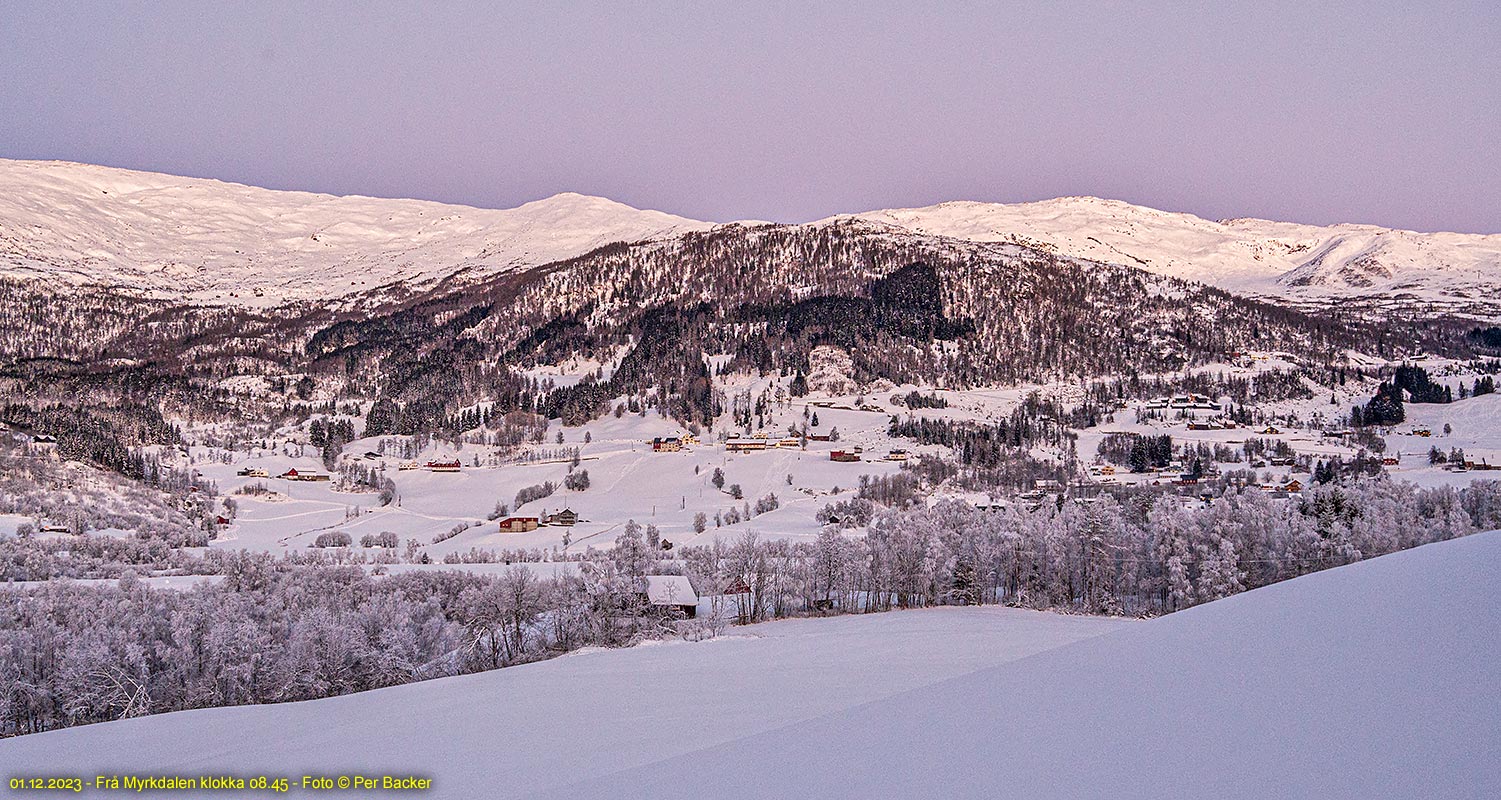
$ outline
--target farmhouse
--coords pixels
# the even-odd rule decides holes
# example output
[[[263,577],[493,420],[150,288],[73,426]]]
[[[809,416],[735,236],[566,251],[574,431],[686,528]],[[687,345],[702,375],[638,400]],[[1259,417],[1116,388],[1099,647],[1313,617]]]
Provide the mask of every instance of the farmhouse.
[[[886,455],[886,460],[891,461],[905,461],[908,459],[908,455],[907,451],[900,449],[893,449]]]
[[[455,458],[450,460],[433,460],[426,463],[426,468],[433,472],[460,472],[462,468],[460,462]]]
[[[676,452],[681,450],[683,444],[681,439],[677,437],[658,437],[653,439],[652,443],[654,452]]]
[[[554,513],[547,518],[548,524],[553,525],[572,526],[576,524],[578,520],[578,514],[570,509],[565,509]]]
[[[329,481],[331,477],[326,473],[291,468],[277,477],[285,480],[310,482]]]
[[[861,459],[858,454],[841,450],[830,451],[830,460],[837,462],[859,462]]]
[[[729,452],[742,452],[763,451],[767,449],[768,441],[764,438],[738,438],[725,441],[725,449]]]
[[[269,473],[264,469],[256,467],[249,467],[241,469],[237,473],[238,476],[247,477],[255,477],[264,478],[269,477]]]
[[[698,596],[689,579],[681,575],[647,575],[642,580],[643,585],[637,595],[644,596],[645,603],[655,609],[667,611],[676,609],[689,618],[695,617],[698,601]]]
[[[499,531],[503,533],[515,533],[526,532],[536,530],[539,526],[540,521],[538,517],[509,517],[499,521]]]

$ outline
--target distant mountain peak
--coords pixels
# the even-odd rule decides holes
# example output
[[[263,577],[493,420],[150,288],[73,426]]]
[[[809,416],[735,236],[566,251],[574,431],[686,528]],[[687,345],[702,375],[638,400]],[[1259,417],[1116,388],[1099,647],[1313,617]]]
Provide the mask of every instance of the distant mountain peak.
[[[64,162],[0,160],[0,274],[24,278],[44,277],[72,285],[103,284],[212,304],[274,305],[289,301],[331,298],[401,282],[422,286],[467,268],[495,272],[544,264],[576,256],[611,242],[640,240],[708,228],[710,224],[574,192],[564,192],[510,209],[487,209],[425,201],[273,190],[226,182]]]
[[[509,209],[488,209],[426,201],[273,190],[227,182],[59,161],[0,160],[0,275],[47,279],[67,285],[103,284],[203,303],[265,305],[343,296],[399,283],[418,288],[462,271],[481,274],[528,268],[576,256],[606,244],[661,238],[712,228],[715,224],[637,208],[603,197],[568,190]],[[1353,296],[1376,300],[1397,294],[1458,307],[1501,295],[1501,236],[1403,231],[1358,224],[1319,226],[1245,218],[1215,220],[1094,196],[1069,196],[1010,204],[967,200],[833,216],[808,226],[857,223],[882,226],[889,235],[908,233],[980,242],[1008,242],[1070,257],[1123,265],[1263,297],[1322,303]]]

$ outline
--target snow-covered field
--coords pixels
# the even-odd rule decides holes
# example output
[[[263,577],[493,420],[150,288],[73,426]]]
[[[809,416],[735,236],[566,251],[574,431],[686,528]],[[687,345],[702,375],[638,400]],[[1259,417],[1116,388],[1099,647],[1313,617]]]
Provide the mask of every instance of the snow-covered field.
[[[550,792],[544,797],[942,798],[1021,797],[1080,798],[1351,798],[1493,798],[1501,795],[1501,706],[1494,691],[1501,676],[1501,602],[1493,588],[1501,574],[1501,533],[1494,532],[1424,547],[1262,588],[1024,660],[983,670],[803,722]]]
[[[904,446],[886,436],[886,414],[819,407],[821,431],[839,428],[840,442],[810,442],[807,449],[772,448],[762,452],[728,453],[719,443],[707,442],[676,452],[653,453],[650,439],[680,433],[682,428],[657,416],[606,416],[582,426],[564,429],[566,445],[580,447],[580,469],[589,471],[592,486],[586,491],[559,490],[551,496],[519,507],[512,502],[520,489],[549,481],[561,486],[569,468],[565,461],[475,468],[467,465],[485,448],[431,450],[421,458],[456,456],[466,466],[459,474],[395,469],[400,459],[388,458],[386,472],[396,483],[401,502],[382,508],[375,494],[339,493],[326,484],[236,476],[244,466],[259,467],[276,476],[290,467],[323,471],[317,459],[272,455],[238,460],[231,464],[194,464],[226,494],[247,483],[264,483],[279,494],[274,498],[237,497],[241,514],[212,544],[218,548],[279,551],[310,546],[322,531],[346,530],[356,542],[365,534],[395,531],[403,543],[413,537],[425,544],[461,523],[485,523],[423,550],[433,558],[472,549],[560,548],[566,532],[570,551],[610,546],[629,520],[656,525],[674,545],[711,543],[716,536],[728,540],[752,529],[765,538],[814,539],[820,528],[814,517],[819,509],[855,489],[861,476],[896,473],[901,464],[883,459],[891,448]],[[510,505],[511,514],[535,516],[568,508],[579,514],[580,522],[572,527],[545,526],[527,533],[502,533],[488,518],[498,501]],[[737,525],[715,528],[715,515],[775,493],[781,507]],[[831,450],[866,447],[861,463],[830,462]],[[780,411],[782,426],[801,419],[805,404],[799,403]],[[346,453],[363,453],[379,445],[368,438],[347,445]],[[710,519],[702,535],[693,531],[694,516],[700,512]],[[725,473],[725,488],[717,490],[710,480],[716,467]],[[739,484],[744,498],[737,500],[726,492]],[[365,513],[346,519],[353,508]]]
[[[338,775],[422,775],[434,778],[434,797],[791,797],[1328,798],[1488,798],[1501,793],[1501,708],[1493,695],[1501,670],[1501,534],[1492,531],[1296,579],[1144,623],[992,608],[957,608],[781,622],[740,629],[718,640],[582,653],[538,664],[312,702],[183,712],[56,731],[0,742],[0,758],[12,771],[64,773]]]
[[[236,476],[241,467],[257,467],[275,475],[291,467],[323,471],[317,458],[238,454],[231,464],[200,460],[195,465],[227,495],[247,483],[264,483],[277,494],[268,498],[238,497],[239,515],[211,545],[217,549],[281,551],[310,547],[321,532],[346,531],[357,544],[363,535],[394,531],[402,543],[415,538],[432,560],[471,550],[539,549],[575,553],[590,547],[609,548],[628,520],[655,526],[675,545],[704,544],[754,531],[763,538],[811,541],[821,528],[814,516],[828,503],[848,497],[862,477],[895,474],[901,463],[884,459],[892,449],[948,455],[943,447],[922,447],[887,433],[890,416],[910,413],[888,399],[913,387],[903,387],[878,397],[837,396],[772,406],[767,428],[774,442],[789,425],[803,425],[805,412],[818,412],[821,432],[839,429],[839,442],[809,442],[806,449],[771,448],[761,452],[730,454],[720,443],[707,440],[678,452],[652,453],[651,438],[680,434],[681,427],[656,415],[605,416],[582,426],[562,428],[566,446],[580,448],[579,467],[590,472],[591,488],[581,492],[561,488],[569,466],[563,461],[471,467],[492,451],[478,446],[429,448],[419,459],[457,457],[466,467],[459,473],[396,470],[397,458],[364,460],[369,465],[383,463],[397,487],[399,502],[381,508],[376,494],[337,492],[330,485]],[[1494,476],[1491,472],[1453,472],[1428,463],[1427,448],[1462,448],[1471,458],[1501,465],[1501,395],[1492,394],[1441,405],[1408,404],[1408,422],[1387,431],[1385,454],[1399,460],[1387,468],[1395,478],[1425,486],[1462,485]],[[1351,458],[1357,449],[1341,439],[1293,427],[1270,435],[1255,427],[1191,431],[1183,419],[1136,421],[1134,405],[1098,427],[1078,431],[1077,456],[1091,463],[1102,439],[1111,432],[1171,435],[1178,446],[1200,443],[1238,448],[1249,438],[1286,442],[1297,455]],[[917,410],[921,416],[987,422],[1003,418],[1031,391],[1062,394],[1069,386],[941,391],[949,408]],[[1316,411],[1335,415],[1368,397],[1372,387],[1351,381],[1331,405],[1328,394],[1259,406],[1264,413],[1307,418]],[[569,508],[580,516],[574,527],[544,526],[526,533],[502,533],[491,519],[497,501],[511,506],[510,514],[536,516]],[[737,524],[715,527],[714,517],[775,493],[781,507]],[[519,507],[512,502],[519,490],[546,481],[560,485],[555,494]],[[1132,474],[1120,469],[1110,483],[1170,482],[1177,474]],[[1309,478],[1284,466],[1258,469],[1277,482]],[[864,448],[859,463],[830,462],[831,450]],[[353,456],[379,447],[377,439],[360,439],[344,448]],[[461,524],[475,526],[434,545],[431,540]],[[1253,375],[1256,369],[1208,367],[1238,377]],[[694,517],[701,512],[710,520],[703,534],[693,531]],[[716,468],[725,472],[725,489],[716,489],[710,480]],[[1411,429],[1430,428],[1431,437],[1410,436]],[[736,501],[727,490],[739,484],[744,498]],[[1223,469],[1245,468],[1249,463],[1225,462]],[[553,448],[554,426],[542,448]],[[857,400],[880,411],[856,410]]]
[[[546,662],[312,702],[174,713],[0,741],[0,759],[10,771],[155,774],[263,774],[285,776],[355,774],[423,775],[435,779],[433,797],[520,797],[740,739],[1107,633],[1141,626],[1139,622],[988,607],[938,609],[824,619],[790,620],[732,629],[722,638],[696,643],[660,643],[623,650],[581,652]]]

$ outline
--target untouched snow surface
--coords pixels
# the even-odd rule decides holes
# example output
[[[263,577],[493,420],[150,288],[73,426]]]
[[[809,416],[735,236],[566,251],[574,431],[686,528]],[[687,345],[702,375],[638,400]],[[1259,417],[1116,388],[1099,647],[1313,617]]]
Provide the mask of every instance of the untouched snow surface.
[[[490,210],[416,200],[345,197],[258,188],[237,184],[73,163],[0,160],[0,273],[23,278],[44,276],[73,284],[103,284],[200,302],[270,305],[286,301],[323,299],[370,290],[398,281],[422,285],[467,268],[491,272],[538,265],[572,257],[611,242],[634,241],[712,226],[656,211],[640,210],[602,198],[566,193],[505,210]]]
[[[1068,798],[1351,798],[1493,798],[1501,796],[1501,602],[1495,589],[1501,574],[1501,533],[1494,532],[1424,547],[1250,592],[1067,647],[691,754],[572,786],[547,797],[934,798],[1029,797]]]
[[[578,654],[539,664],[313,702],[186,712],[65,730],[0,742],[0,760],[14,771],[281,774],[420,774],[433,776],[436,797],[677,798],[980,798],[1489,798],[1501,795],[1501,704],[1494,693],[1501,673],[1501,534],[1492,531],[1301,578],[1144,623],[1000,609],[943,609],[776,623],[742,629],[715,641]]]
[[[89,726],[0,741],[0,761],[11,774],[263,774],[300,779],[303,774],[425,775],[435,780],[428,798],[519,797],[724,743],[1120,629],[1141,626],[1138,622],[988,607],[976,609],[946,608],[824,619],[792,620],[732,629],[723,637],[699,643],[651,644],[625,650],[583,652],[536,664],[311,702],[182,712]]]

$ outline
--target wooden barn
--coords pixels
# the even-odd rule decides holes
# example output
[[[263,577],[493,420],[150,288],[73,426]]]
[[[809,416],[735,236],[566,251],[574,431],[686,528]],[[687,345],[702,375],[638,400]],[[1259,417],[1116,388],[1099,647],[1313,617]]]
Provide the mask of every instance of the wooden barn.
[[[509,517],[499,521],[499,531],[503,533],[515,533],[526,532],[535,530],[539,527],[540,521],[538,517]]]
[[[643,596],[647,605],[660,610],[677,610],[690,619],[695,617],[699,598],[691,582],[685,575],[648,575],[643,578],[639,594]]]

